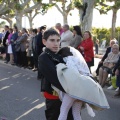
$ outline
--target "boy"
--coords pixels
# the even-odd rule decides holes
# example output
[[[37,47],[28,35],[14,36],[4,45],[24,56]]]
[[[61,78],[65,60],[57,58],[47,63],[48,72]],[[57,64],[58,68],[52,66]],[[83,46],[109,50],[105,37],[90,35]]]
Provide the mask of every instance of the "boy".
[[[50,29],[46,31],[43,36],[43,43],[46,47],[44,52],[39,56],[38,61],[38,66],[39,78],[42,78],[41,83],[41,92],[43,92],[43,94],[46,100],[46,108],[45,112],[46,118],[48,120],[58,120],[58,115],[59,117],[60,111],[61,101],[60,101],[58,96],[54,90],[52,89],[51,84],[58,88],[60,90],[64,92],[65,92],[58,80],[56,69],[56,65],[59,63],[64,63],[63,58],[57,54],[56,53],[58,52],[60,45],[60,36],[58,32],[53,29]],[[71,112],[68,116],[68,120],[73,120],[72,114]]]

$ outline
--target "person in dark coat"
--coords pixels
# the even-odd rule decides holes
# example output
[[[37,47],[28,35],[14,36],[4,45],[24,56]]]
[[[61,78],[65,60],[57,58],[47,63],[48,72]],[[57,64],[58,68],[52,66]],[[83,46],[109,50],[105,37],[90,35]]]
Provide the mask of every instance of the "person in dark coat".
[[[39,56],[38,61],[38,66],[39,78],[41,78],[41,93],[42,91],[45,98],[46,106],[45,114],[46,118],[46,120],[58,120],[58,115],[59,117],[60,111],[61,101],[59,99],[58,95],[54,89],[52,89],[51,85],[53,85],[59,89],[60,90],[64,92],[65,92],[63,88],[59,82],[57,75],[56,66],[59,63],[64,63],[63,58],[57,54],[56,53],[58,52],[60,45],[60,36],[58,32],[52,29],[48,29],[44,34],[43,38],[43,42],[46,47],[43,53]],[[72,115],[71,110],[68,115],[68,119],[66,120],[73,120],[73,119]]]
[[[33,37],[32,38],[32,50],[34,63],[34,68],[31,70],[36,71],[38,68],[38,47],[37,34],[37,29],[33,29],[32,32]]]
[[[40,26],[42,27],[38,28],[37,43],[37,47],[36,45],[37,48],[36,48],[38,55],[39,56],[42,52],[42,48],[45,47],[43,43],[42,42],[42,37],[44,32],[46,28],[45,26]]]
[[[8,63],[10,59],[10,57],[8,53],[7,54],[8,48],[8,47],[6,43],[8,41],[6,41],[8,37],[9,33],[10,35],[9,30],[9,26],[5,25],[5,31],[3,37],[3,45],[5,48],[6,57],[5,60],[6,60],[5,63]]]
[[[95,42],[95,54],[98,54],[99,48],[99,42],[98,38]]]
[[[112,46],[117,42],[115,40],[111,40],[110,42],[110,46],[107,48],[105,53],[103,57],[99,63],[97,68],[96,71],[96,76],[100,75],[99,74],[99,68],[104,65],[103,64],[103,63],[105,59],[106,59],[108,55],[112,50],[111,51]]]
[[[17,62],[17,57],[15,49],[15,41],[17,40],[18,36],[18,31],[17,26],[14,26],[13,30],[14,32],[11,38],[12,52],[13,50],[14,61],[15,65]]]
[[[116,85],[117,85],[119,89],[117,93],[115,95],[116,97],[120,97],[120,56],[119,59],[117,63],[114,68],[113,73],[115,73],[116,77],[117,75],[116,80],[117,78]]]

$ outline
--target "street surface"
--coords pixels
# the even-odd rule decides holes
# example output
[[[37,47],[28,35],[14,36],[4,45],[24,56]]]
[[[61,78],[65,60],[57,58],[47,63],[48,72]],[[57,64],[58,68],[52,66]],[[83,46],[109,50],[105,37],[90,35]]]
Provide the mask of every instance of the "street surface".
[[[44,114],[45,106],[44,99],[40,94],[40,81],[36,80],[37,72],[34,72],[30,70],[22,68],[19,68],[15,66],[12,66],[8,64],[6,64],[2,61],[0,61],[0,120],[3,120],[1,119],[5,118],[5,120],[45,120],[45,116]],[[113,90],[107,90],[105,87],[104,90],[111,108],[107,110],[101,111],[95,111],[96,115],[94,118],[92,118],[87,114],[86,109],[82,110],[82,119],[85,120],[120,120],[120,98],[114,98],[115,91]],[[94,72],[96,68],[99,61],[99,59],[95,59],[95,67],[92,67],[92,72]]]

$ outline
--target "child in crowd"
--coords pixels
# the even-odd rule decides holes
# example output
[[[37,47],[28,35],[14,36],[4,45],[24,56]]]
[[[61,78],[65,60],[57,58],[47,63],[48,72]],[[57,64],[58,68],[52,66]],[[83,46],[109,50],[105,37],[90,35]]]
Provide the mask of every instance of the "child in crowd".
[[[108,56],[103,63],[103,65],[99,70],[99,82],[102,87],[104,87],[106,79],[107,79],[108,75],[108,74],[112,73],[112,70],[117,62],[119,58],[120,54],[119,49],[119,45],[118,44],[114,44],[112,47],[112,52],[109,53]]]
[[[89,69],[83,57],[75,48],[71,47],[64,47],[57,53],[60,54],[63,58],[66,65],[62,63],[61,63],[57,65],[57,75],[61,84],[64,89],[66,93],[59,91],[58,92],[62,100],[62,106],[61,104],[60,114],[58,120],[66,120],[68,112],[72,105],[72,111],[74,119],[75,120],[82,120],[80,113],[80,111],[84,103],[89,103],[87,104],[86,104],[88,112],[93,118],[95,115],[92,109],[89,105],[90,105],[94,108],[98,109],[109,108],[106,98],[102,89],[99,84],[92,79],[91,76]],[[57,88],[52,87],[55,89]],[[100,99],[101,97],[101,101]]]

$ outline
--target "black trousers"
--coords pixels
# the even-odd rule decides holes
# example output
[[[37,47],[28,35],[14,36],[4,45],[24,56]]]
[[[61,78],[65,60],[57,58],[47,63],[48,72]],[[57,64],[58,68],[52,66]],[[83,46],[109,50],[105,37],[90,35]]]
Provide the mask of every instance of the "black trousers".
[[[33,69],[34,65],[34,60],[32,55],[31,57],[27,57],[28,62],[28,66],[32,67]]]
[[[21,53],[22,52],[18,51],[16,53],[16,64],[18,65],[22,65],[21,60],[22,62],[21,57]]]
[[[37,52],[33,50],[33,56],[35,68],[38,68],[38,56]]]
[[[59,99],[55,100],[46,99],[45,103],[46,101],[46,108],[45,112],[46,120],[58,120],[58,119],[60,112],[61,103],[62,103]],[[72,112],[71,108],[70,111],[69,111],[67,120],[73,120]]]
[[[26,55],[26,51],[22,52],[24,51],[21,51],[21,63],[23,67],[27,67],[28,65],[27,56]]]

